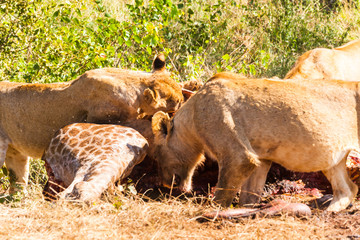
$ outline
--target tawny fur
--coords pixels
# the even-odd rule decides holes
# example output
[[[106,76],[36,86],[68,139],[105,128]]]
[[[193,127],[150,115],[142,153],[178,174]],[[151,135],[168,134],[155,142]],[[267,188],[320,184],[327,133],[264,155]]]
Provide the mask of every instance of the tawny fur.
[[[356,81],[360,80],[360,40],[355,40],[343,46],[332,49],[318,48],[309,51],[300,56],[292,69],[286,74],[285,79],[335,79],[349,81]]]
[[[219,176],[215,196],[215,200],[225,206],[229,206],[234,197],[250,174],[257,176],[251,184],[251,189],[262,190],[270,163],[275,162],[291,170],[305,172],[322,171],[329,180],[333,189],[334,197],[328,209],[332,211],[338,211],[346,208],[356,195],[358,188],[350,179],[347,173],[345,163],[347,154],[353,149],[359,149],[359,128],[360,82],[309,80],[294,80],[288,81],[264,79],[245,79],[229,73],[222,73],[214,76],[202,89],[180,108],[172,119],[168,119],[165,113],[156,113],[153,118],[153,129],[155,136],[156,151],[163,181],[167,185],[171,185],[173,179],[179,180],[179,187],[186,191],[191,190],[191,178],[196,167],[203,158],[205,153],[219,162]]]
[[[105,190],[113,185],[117,181],[124,178],[129,175],[133,167],[144,159],[148,147],[148,143],[144,137],[134,129],[117,125],[80,123],[74,123],[60,129],[51,141],[49,146],[42,158],[50,165],[56,181],[62,182],[66,188],[63,192],[59,194],[61,198],[90,202],[98,199]]]
[[[200,90],[200,88],[204,85],[202,81],[200,80],[188,80],[190,81],[185,81],[180,83],[180,86],[185,89],[192,91],[196,91]]]
[[[28,175],[28,157],[40,158],[48,145],[52,137],[57,130],[69,124],[77,122],[107,123],[122,122],[153,114],[160,109],[169,112],[175,111],[183,100],[181,88],[177,83],[170,78],[169,73],[161,66],[158,57],[152,73],[111,68],[107,68],[88,71],[75,80],[67,83],[57,84],[30,84],[6,82],[0,82],[0,167],[5,162],[7,167],[14,172],[17,182],[21,184],[26,184]]]

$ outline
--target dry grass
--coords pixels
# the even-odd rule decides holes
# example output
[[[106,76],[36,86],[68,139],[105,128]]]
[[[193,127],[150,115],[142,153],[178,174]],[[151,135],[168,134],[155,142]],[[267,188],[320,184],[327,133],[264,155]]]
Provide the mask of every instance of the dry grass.
[[[358,201],[349,212],[336,214],[327,214],[323,212],[318,212],[308,219],[302,219],[286,216],[270,218],[242,219],[237,221],[221,220],[200,223],[197,219],[199,215],[214,208],[207,204],[194,203],[193,199],[181,200],[174,198],[164,198],[160,201],[150,200],[134,195],[112,197],[91,206],[66,202],[49,202],[42,199],[40,190],[30,190],[29,195],[20,202],[0,205],[0,220],[2,224],[0,235],[0,239],[330,239],[353,239],[349,237],[360,233],[360,205]]]

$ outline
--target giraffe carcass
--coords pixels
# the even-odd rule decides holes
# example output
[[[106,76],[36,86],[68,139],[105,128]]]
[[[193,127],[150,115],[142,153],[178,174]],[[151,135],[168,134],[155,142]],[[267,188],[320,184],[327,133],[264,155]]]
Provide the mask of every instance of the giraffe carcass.
[[[118,125],[81,123],[75,123],[67,126],[61,129],[56,133],[43,157],[51,171],[49,179],[57,182],[61,182],[66,189],[57,196],[61,198],[90,202],[98,199],[105,190],[113,185],[116,181],[129,175],[133,167],[144,159],[148,146],[147,140],[138,132],[131,128]],[[50,190],[48,185],[47,193]]]

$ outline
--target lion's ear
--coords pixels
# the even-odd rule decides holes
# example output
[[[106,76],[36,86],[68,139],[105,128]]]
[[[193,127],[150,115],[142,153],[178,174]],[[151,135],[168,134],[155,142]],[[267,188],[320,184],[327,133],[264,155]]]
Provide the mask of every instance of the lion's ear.
[[[157,136],[161,135],[165,138],[170,130],[169,127],[171,127],[170,120],[170,118],[168,114],[161,111],[158,112],[153,115],[152,120],[152,130],[155,136]]]
[[[154,59],[153,64],[152,66],[153,68],[154,73],[156,71],[164,71],[165,69],[165,57],[163,53],[161,53]]]
[[[153,101],[157,102],[157,95],[158,95],[156,90],[151,90],[150,88],[146,88],[144,91],[144,98],[146,103],[150,105]]]

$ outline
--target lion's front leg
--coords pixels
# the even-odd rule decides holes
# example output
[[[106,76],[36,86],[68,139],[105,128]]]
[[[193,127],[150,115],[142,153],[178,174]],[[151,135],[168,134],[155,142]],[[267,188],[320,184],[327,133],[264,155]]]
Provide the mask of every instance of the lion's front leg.
[[[5,160],[7,151],[8,150],[9,142],[6,138],[3,138],[0,134],[0,169],[4,164]]]
[[[231,204],[235,196],[240,189],[242,185],[256,167],[256,163],[257,161],[252,154],[246,153],[240,154],[223,159],[219,159],[219,168],[220,166],[218,181],[216,188],[215,197],[214,201],[220,204],[225,207],[229,207]]]
[[[27,184],[28,183],[29,165],[29,161],[28,157],[23,155],[18,151],[11,146],[9,146],[6,153],[5,163],[10,173],[10,182],[11,184],[10,189],[10,193],[14,193],[14,192],[19,190],[19,185],[23,186],[21,187],[20,188],[24,188]]]
[[[260,202],[261,198],[261,194],[263,193],[266,180],[268,172],[271,166],[271,161],[266,160],[262,160],[260,166],[256,167],[256,168],[250,176],[245,182],[242,186],[241,189],[240,199],[239,201],[240,205],[249,204],[254,204]]]

